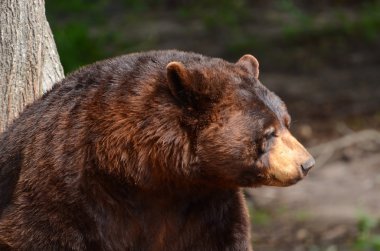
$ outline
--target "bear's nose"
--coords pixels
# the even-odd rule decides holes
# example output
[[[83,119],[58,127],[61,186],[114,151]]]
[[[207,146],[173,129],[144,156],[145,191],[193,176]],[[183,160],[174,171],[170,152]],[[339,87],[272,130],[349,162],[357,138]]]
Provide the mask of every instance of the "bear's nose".
[[[315,161],[313,157],[311,157],[311,158],[307,160],[307,161],[302,164],[301,165],[303,174],[306,175],[311,168],[315,165]]]

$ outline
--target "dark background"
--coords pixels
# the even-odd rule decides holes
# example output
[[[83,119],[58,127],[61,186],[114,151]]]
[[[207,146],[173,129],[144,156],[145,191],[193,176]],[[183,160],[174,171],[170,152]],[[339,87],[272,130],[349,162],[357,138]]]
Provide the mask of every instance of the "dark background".
[[[326,161],[317,166],[305,181],[292,188],[279,190],[271,188],[247,190],[253,225],[253,239],[255,250],[380,250],[379,218],[380,214],[380,168],[380,137],[377,133],[380,127],[380,1],[331,0],[309,1],[285,0],[250,1],[246,0],[165,0],[161,1],[147,0],[47,0],[46,11],[66,74],[80,66],[109,57],[131,52],[159,49],[175,49],[198,52],[209,56],[220,57],[230,61],[235,61],[244,54],[251,53],[259,59],[261,81],[285,100],[293,119],[292,132],[320,158],[326,158],[326,151],[330,154]],[[350,142],[338,141],[342,136]],[[359,134],[363,129],[370,134]]]

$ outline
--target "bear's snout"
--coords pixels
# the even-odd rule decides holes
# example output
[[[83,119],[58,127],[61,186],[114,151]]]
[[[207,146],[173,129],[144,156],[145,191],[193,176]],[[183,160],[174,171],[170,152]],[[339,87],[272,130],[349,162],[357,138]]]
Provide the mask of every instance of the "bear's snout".
[[[301,168],[304,175],[308,175],[307,174],[312,167],[314,167],[315,163],[315,160],[312,156],[311,158],[307,160],[307,161],[302,164],[301,163]]]
[[[290,133],[289,131],[285,129],[280,132],[273,145],[269,153],[269,166],[268,170],[270,177],[275,177],[275,181],[272,180],[268,182],[269,185],[280,186],[288,186],[293,184],[297,182],[306,176],[309,170],[315,165],[315,161],[308,151],[304,148],[302,144],[297,141]]]

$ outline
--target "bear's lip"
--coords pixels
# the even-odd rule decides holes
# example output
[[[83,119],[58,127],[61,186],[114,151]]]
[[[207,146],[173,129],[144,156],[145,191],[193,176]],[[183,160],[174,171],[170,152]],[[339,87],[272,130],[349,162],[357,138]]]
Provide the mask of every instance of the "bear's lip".
[[[294,178],[284,181],[282,181],[275,177],[272,177],[272,178],[274,182],[272,182],[268,185],[271,186],[275,186],[286,187],[291,186],[297,183],[302,180],[305,177],[301,172],[300,175]]]
[[[290,180],[290,185],[296,184],[297,183],[302,180],[305,176],[301,176],[294,178]]]

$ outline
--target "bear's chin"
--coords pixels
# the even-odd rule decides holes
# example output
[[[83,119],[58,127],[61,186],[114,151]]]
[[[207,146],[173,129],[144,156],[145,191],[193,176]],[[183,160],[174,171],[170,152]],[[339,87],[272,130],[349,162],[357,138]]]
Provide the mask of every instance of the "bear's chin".
[[[282,187],[286,187],[291,186],[297,183],[303,179],[303,177],[301,176],[296,176],[298,177],[294,177],[294,178],[282,181],[276,178],[272,178],[272,180],[263,185],[269,186]]]
[[[285,187],[291,186],[297,183],[303,179],[304,175],[300,174],[293,177],[285,180],[281,180],[277,178],[273,175],[264,175],[256,172],[254,168],[249,171],[246,170],[239,175],[238,182],[237,182],[239,186],[244,187],[251,187],[251,188],[264,186]]]

